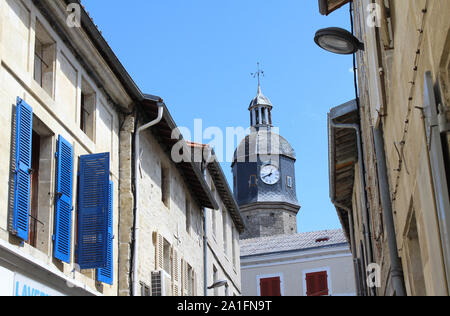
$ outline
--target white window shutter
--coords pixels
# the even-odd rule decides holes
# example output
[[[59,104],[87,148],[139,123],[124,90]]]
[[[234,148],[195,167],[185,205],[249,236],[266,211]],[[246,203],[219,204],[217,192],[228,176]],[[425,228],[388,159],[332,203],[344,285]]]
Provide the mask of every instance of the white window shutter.
[[[179,296],[179,275],[178,256],[178,252],[174,249],[176,248],[172,247],[172,283],[173,295],[175,296]]]
[[[164,243],[163,238],[159,233],[155,232],[154,234],[155,242],[155,260],[156,270],[163,270],[164,268]]]
[[[188,275],[187,270],[188,272],[188,266],[185,260],[182,260],[182,265],[181,269],[182,277],[182,291],[183,296],[187,296],[189,295],[188,290]]]

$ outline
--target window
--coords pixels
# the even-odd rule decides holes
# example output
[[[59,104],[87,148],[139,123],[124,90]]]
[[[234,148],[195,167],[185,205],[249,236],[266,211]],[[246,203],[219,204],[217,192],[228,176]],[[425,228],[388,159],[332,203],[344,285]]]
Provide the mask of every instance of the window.
[[[281,296],[281,278],[279,277],[272,277],[270,278],[261,278],[260,281],[260,296],[267,297],[272,297]]]
[[[55,42],[45,30],[40,22],[37,19],[35,32],[36,32],[35,42],[34,59],[34,79],[49,95],[53,97],[54,66],[56,55],[56,46]]]
[[[215,210],[211,210],[212,212],[212,227],[213,237],[216,237],[217,235],[217,211]],[[211,193],[214,199],[216,199],[216,189],[213,183],[211,183]]]
[[[28,234],[28,244],[44,253],[48,253],[50,246],[48,239],[52,231],[50,225],[51,221],[50,219],[52,204],[46,193],[51,192],[52,188],[48,180],[52,175],[51,165],[47,162],[52,160],[52,148],[53,136],[49,129],[43,125],[41,121],[36,117],[34,117],[33,124],[31,148],[31,166],[30,199],[29,227]]]
[[[31,176],[31,201],[30,218],[29,237],[28,242],[32,247],[36,247],[37,242],[38,224],[39,220],[38,209],[39,205],[38,201],[39,195],[39,175],[40,153],[40,136],[33,130],[32,137],[32,154],[31,167],[32,171]]]
[[[151,291],[149,286],[144,283],[141,282],[140,284],[141,288],[141,296],[151,296]]]
[[[53,231],[54,241],[54,257],[69,264],[71,253],[71,228],[72,224],[71,217],[72,211],[73,153],[71,144],[67,143],[63,152],[59,146],[61,137],[59,138],[56,153],[56,191],[51,180],[52,174],[52,160],[55,155],[53,149],[54,135],[38,117],[33,116],[33,109],[22,100],[18,98],[16,110],[14,152],[15,152],[14,163],[15,170],[13,196],[14,194],[12,233],[43,253],[50,253],[50,236]],[[59,217],[65,210],[64,225],[59,221]],[[52,220],[53,208],[55,208],[55,224],[51,226]],[[53,194],[55,198],[49,198],[49,194]]]
[[[232,254],[233,266],[236,270],[237,264],[236,245],[237,240],[236,239],[236,229],[233,223],[232,230]]]
[[[250,178],[249,182],[249,186],[250,188],[253,187],[257,187],[257,176],[255,175],[251,175]]]
[[[188,265],[187,270],[188,291],[188,296],[194,296],[194,286],[195,282],[194,277],[195,275],[193,269],[190,265]]]
[[[287,187],[289,188],[293,188],[293,178],[291,176],[287,176]]]
[[[191,228],[191,203],[189,199],[187,198],[186,197],[185,204],[186,222],[186,231],[189,235],[190,234]]]
[[[213,237],[216,238],[217,234],[217,211],[215,210],[211,210],[212,212],[212,223],[213,233]]]
[[[162,201],[167,208],[170,209],[170,169],[163,166],[161,166],[161,185]]]
[[[223,206],[222,205],[223,211],[222,210],[223,228],[223,243],[224,251],[225,255],[228,255],[228,245],[227,226],[227,211],[225,207]]]
[[[164,238],[163,253],[163,262],[164,270],[167,274],[171,275],[172,267],[171,268],[172,258],[171,246],[170,243],[166,240]]]
[[[319,243],[328,242],[330,239],[330,237],[322,237],[317,239],[316,238],[315,243]]]
[[[408,270],[408,274],[411,291],[412,296],[425,296],[426,294],[425,279],[423,270],[421,245],[420,244],[415,212],[413,212],[410,222],[406,240],[405,239],[406,249],[406,258]]]
[[[329,294],[328,283],[328,273],[325,271],[320,271],[322,272],[318,272],[310,273],[306,274],[306,291],[307,289],[306,295],[309,296],[328,296]]]
[[[95,113],[96,109],[96,94],[92,87],[84,79],[82,80],[81,93],[80,118],[80,129],[92,140],[94,140]]]

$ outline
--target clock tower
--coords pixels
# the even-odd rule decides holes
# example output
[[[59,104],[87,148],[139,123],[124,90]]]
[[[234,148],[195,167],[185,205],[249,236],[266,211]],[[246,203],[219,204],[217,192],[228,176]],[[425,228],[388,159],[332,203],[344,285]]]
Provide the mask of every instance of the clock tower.
[[[252,100],[249,107],[250,115],[251,132],[239,145],[235,153],[232,166],[234,184],[233,188],[235,198],[246,221],[246,231],[241,235],[242,239],[280,235],[297,234],[297,215],[300,209],[296,193],[295,168],[296,155],[294,150],[287,140],[278,134],[272,123],[272,111],[273,107],[269,99],[262,94],[261,87],[258,79],[258,89],[256,97]]]

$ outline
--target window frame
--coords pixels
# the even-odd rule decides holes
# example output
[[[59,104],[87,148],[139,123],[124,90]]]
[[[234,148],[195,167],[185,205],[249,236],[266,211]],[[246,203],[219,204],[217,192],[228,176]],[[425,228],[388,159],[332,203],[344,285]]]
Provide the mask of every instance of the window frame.
[[[289,189],[293,189],[293,177],[291,176],[287,176],[286,180],[287,188]]]
[[[55,95],[56,64],[57,60],[57,42],[44,25],[39,18],[36,18],[35,23],[34,43],[33,52],[33,68],[32,73],[33,81],[35,82],[53,99]],[[51,80],[48,80],[49,86],[46,86],[44,80],[44,75],[50,73],[51,73]],[[40,66],[40,75],[39,82],[36,78],[36,65],[38,62]],[[39,44],[40,52],[36,52],[38,42]],[[47,53],[49,59],[52,59],[47,61],[46,60]]]
[[[280,292],[282,297],[285,296],[284,283],[284,275],[281,271],[280,273],[268,274],[261,275],[257,275],[256,280],[257,292],[257,296],[260,297],[261,297],[261,280],[268,279],[279,278],[280,280]]]
[[[332,281],[331,268],[329,266],[325,267],[317,268],[305,270],[302,271],[303,289],[303,295],[308,297],[307,292],[307,275],[317,273],[325,272],[327,273],[327,277],[328,295],[326,296],[333,296],[332,285]]]
[[[171,170],[169,166],[165,166],[164,164],[161,164],[161,187],[160,185],[161,193],[161,201],[165,206],[169,211],[171,207]]]

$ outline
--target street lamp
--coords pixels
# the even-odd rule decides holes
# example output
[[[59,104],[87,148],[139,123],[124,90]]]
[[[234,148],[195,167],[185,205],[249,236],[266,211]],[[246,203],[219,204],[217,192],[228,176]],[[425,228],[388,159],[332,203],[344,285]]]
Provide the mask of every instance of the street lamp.
[[[317,45],[322,48],[330,52],[334,53],[347,55],[348,54],[353,54],[360,50],[364,50],[364,44],[359,41],[353,34],[344,29],[335,27],[331,27],[317,31],[314,39]]]
[[[229,285],[227,280],[221,280],[214,283],[214,284],[209,287],[207,288],[209,289],[213,289],[218,288]]]

